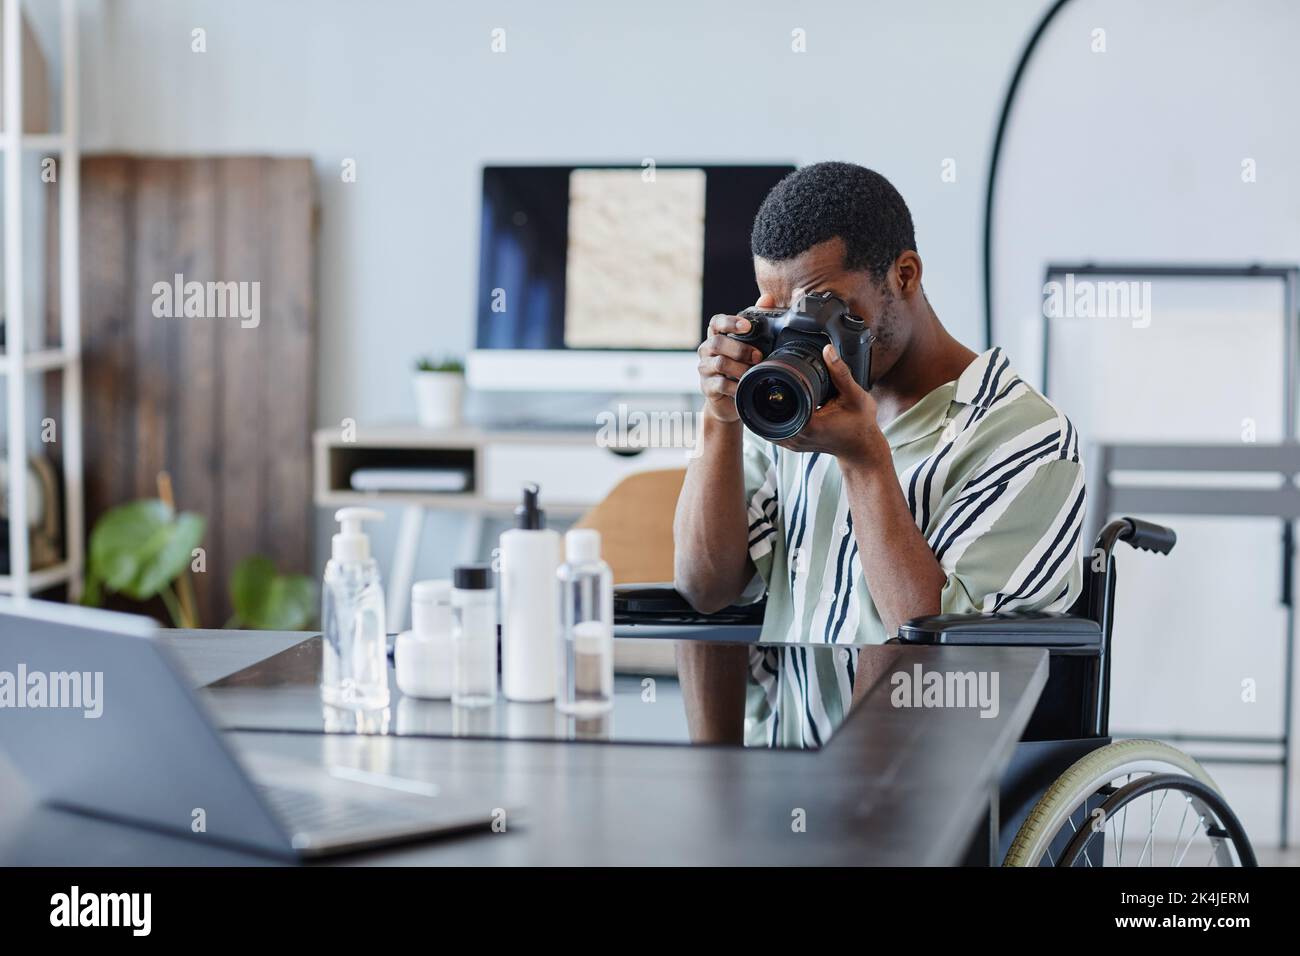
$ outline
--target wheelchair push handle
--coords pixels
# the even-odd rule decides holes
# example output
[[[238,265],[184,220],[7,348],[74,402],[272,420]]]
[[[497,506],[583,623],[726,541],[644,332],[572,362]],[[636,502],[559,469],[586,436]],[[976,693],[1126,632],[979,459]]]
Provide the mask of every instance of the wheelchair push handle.
[[[1115,539],[1124,541],[1134,548],[1167,555],[1173,550],[1177,540],[1177,535],[1173,529],[1142,519],[1130,517],[1124,517],[1110,523],[1103,531],[1101,536],[1104,547],[1108,539],[1111,544]]]

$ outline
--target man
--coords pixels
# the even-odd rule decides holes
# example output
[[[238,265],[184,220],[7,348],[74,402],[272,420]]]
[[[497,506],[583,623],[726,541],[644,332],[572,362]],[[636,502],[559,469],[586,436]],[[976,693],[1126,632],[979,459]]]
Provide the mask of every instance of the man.
[[[678,654],[693,732],[701,740],[737,740],[748,699],[748,741],[797,746],[819,745],[876,676],[860,671],[857,652],[809,654],[807,644],[857,645],[883,642],[910,618],[940,613],[1066,609],[1080,593],[1084,483],[1076,430],[1060,411],[1018,377],[998,347],[978,355],[951,337],[926,299],[910,213],[900,194],[879,174],[851,163],[821,163],[795,171],[773,189],[757,214],[751,238],[760,307],[785,308],[803,292],[831,292],[874,332],[871,392],[859,388],[830,344],[822,353],[839,395],[816,412],[802,433],[772,444],[743,429],[734,402],[738,378],[761,358],[756,349],[726,336],[749,326],[736,315],[716,315],[699,350],[701,386],[706,398],[699,455],[690,464],[675,516],[675,585],[697,609],[708,613],[738,601],[758,575],[768,594],[762,640],[792,645],[779,653],[748,653],[744,648],[687,646]]]

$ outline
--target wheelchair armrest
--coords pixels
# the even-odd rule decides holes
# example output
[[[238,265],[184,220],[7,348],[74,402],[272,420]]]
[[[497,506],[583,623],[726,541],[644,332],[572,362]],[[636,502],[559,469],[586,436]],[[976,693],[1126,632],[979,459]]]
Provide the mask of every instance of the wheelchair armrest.
[[[734,605],[712,614],[704,614],[698,611],[669,583],[638,583],[617,585],[614,589],[614,616],[616,624],[723,626],[728,625],[762,625],[766,601],[765,597],[751,604]]]
[[[992,646],[1100,647],[1102,640],[1101,629],[1097,622],[1085,617],[1062,613],[1026,612],[1009,612],[1005,613],[945,614],[912,619],[899,626],[897,638],[899,643]]]

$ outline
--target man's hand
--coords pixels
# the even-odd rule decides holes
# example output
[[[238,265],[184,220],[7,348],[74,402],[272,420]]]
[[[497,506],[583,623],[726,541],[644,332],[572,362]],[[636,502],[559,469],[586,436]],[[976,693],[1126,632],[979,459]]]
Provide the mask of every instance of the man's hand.
[[[710,320],[708,338],[698,347],[701,389],[706,398],[706,412],[722,422],[738,422],[739,418],[735,403],[737,383],[746,371],[761,360],[762,356],[757,347],[729,338],[728,333],[746,333],[751,329],[749,320],[739,316],[718,314]],[[755,305],[760,308],[772,308],[772,297],[763,295]]]
[[[776,444],[797,452],[820,452],[834,455],[843,467],[871,467],[890,466],[891,452],[877,422],[877,407],[874,398],[854,381],[849,367],[839,357],[833,345],[827,344],[823,350],[823,357],[837,393],[836,397],[814,412],[808,424],[801,432]]]

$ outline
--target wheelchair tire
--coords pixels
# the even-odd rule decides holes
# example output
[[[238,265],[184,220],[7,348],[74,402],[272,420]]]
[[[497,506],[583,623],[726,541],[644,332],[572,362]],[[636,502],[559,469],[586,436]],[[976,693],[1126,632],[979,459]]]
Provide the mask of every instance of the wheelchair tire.
[[[1119,777],[1136,773],[1166,774],[1171,773],[1195,778],[1217,793],[1220,789],[1203,767],[1188,755],[1161,741],[1142,739],[1132,739],[1112,743],[1083,756],[1055,781],[1034,806],[1020,828],[1007,853],[1003,866],[1039,866],[1058,835],[1082,806]]]

